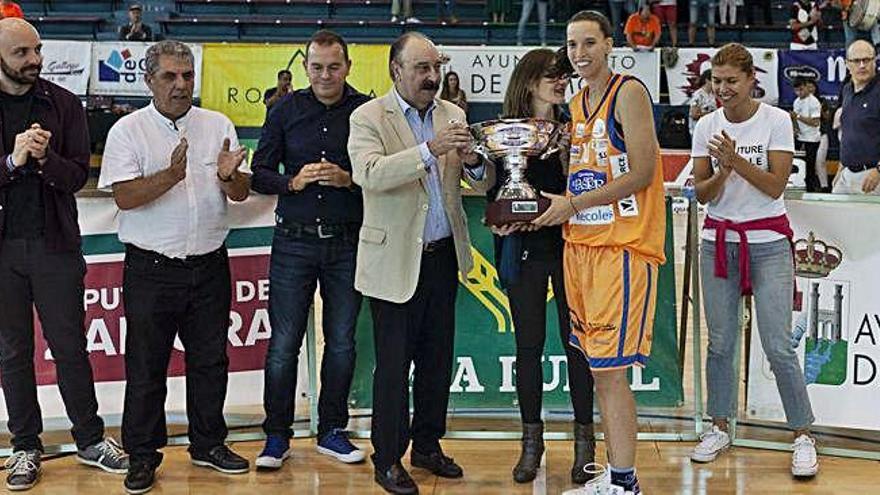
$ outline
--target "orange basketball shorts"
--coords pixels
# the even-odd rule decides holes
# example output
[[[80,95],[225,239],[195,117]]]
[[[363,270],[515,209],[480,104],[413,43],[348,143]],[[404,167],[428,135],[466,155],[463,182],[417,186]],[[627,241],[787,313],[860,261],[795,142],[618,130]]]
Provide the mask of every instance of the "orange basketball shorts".
[[[566,242],[564,254],[564,275],[567,298],[571,314],[572,331],[569,344],[581,350],[587,358],[592,370],[611,370],[646,365],[652,342],[658,270],[656,264],[630,250],[614,247],[595,247]]]

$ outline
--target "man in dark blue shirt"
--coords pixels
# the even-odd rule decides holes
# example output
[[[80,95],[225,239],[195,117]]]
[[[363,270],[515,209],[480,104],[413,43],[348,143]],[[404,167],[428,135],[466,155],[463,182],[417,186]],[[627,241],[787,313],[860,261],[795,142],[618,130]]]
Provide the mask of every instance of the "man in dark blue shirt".
[[[847,50],[846,63],[852,80],[841,89],[841,128],[840,161],[842,166],[835,179],[833,192],[841,194],[880,194],[880,143],[880,137],[876,131],[880,126],[880,87],[876,75],[876,52],[870,42],[858,40],[851,44]]]
[[[298,359],[316,286],[319,281],[324,304],[323,325],[325,344],[321,374],[322,385],[319,401],[318,451],[347,463],[362,462],[366,454],[348,441],[345,431],[349,418],[347,404],[355,361],[355,329],[362,297],[354,288],[356,252],[363,211],[361,191],[351,180],[351,166],[347,148],[350,113],[370,99],[345,83],[351,66],[345,41],[333,32],[324,30],[316,32],[307,45],[304,65],[311,86],[286,96],[270,109],[253,162],[252,189],[263,194],[277,194],[276,225],[270,264],[269,312],[272,334],[266,359],[264,395],[266,446],[256,461],[257,468],[278,469],[289,455],[289,441],[292,431]]]

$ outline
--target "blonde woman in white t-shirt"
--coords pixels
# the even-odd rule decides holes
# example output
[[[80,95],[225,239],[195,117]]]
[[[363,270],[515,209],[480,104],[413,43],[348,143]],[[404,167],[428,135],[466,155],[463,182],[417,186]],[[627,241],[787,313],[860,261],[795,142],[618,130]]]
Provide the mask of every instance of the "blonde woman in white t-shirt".
[[[739,334],[740,297],[754,295],[759,334],[764,352],[774,373],[789,427],[795,432],[791,473],[798,477],[813,477],[818,470],[815,442],[809,431],[814,419],[802,371],[791,341],[793,291],[792,234],[782,196],[791,170],[794,147],[791,119],[785,111],[759,102],[750,96],[755,83],[755,72],[751,55],[741,44],[727,44],[712,58],[712,84],[723,107],[699,120],[694,131],[692,153],[697,200],[708,205],[706,222],[702,231],[701,262],[703,292],[709,336],[707,359],[707,410],[713,419],[713,427],[695,448],[691,457],[694,462],[711,462],[731,444],[727,431],[729,418],[735,415],[737,385],[734,374],[734,356]]]

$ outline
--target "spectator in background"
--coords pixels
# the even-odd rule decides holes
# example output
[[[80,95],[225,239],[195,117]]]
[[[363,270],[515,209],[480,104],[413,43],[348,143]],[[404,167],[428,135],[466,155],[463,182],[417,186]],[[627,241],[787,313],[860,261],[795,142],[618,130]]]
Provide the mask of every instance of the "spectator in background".
[[[277,73],[277,83],[276,87],[267,89],[264,93],[264,103],[267,108],[267,112],[274,105],[284,96],[291,92],[292,74],[288,69],[283,69]]]
[[[719,0],[719,8],[720,24],[734,26],[737,22],[737,0]]]
[[[669,31],[671,43],[673,48],[677,47],[677,0],[658,0],[653,2],[652,11],[663,23],[665,23]]]
[[[806,192],[820,192],[820,186],[816,169],[816,158],[820,140],[821,106],[819,101],[814,95],[814,87],[812,81],[805,78],[798,78],[793,85],[798,97],[794,102],[791,115],[795,123],[795,149],[804,152],[805,173]]]
[[[422,21],[412,16],[412,0],[392,0],[391,14],[392,12],[391,22],[398,22],[398,20],[403,20],[407,23],[419,23]]]
[[[0,0],[0,18],[24,18],[24,14],[20,6],[16,2],[5,0]]]
[[[773,25],[772,12],[772,6],[770,0],[745,0],[745,7],[746,23],[749,25],[753,25],[757,24],[753,15],[753,11],[757,8],[762,9],[763,23],[765,26],[769,26]]]
[[[689,113],[689,131],[692,136],[697,122],[704,116],[715,111],[719,106],[711,81],[711,70],[705,70],[700,76],[698,80],[699,88],[694,93],[691,98]]]
[[[444,77],[443,84],[441,90],[440,98],[458,105],[467,115],[468,105],[466,94],[460,87],[460,79],[457,73],[449,70]]]
[[[448,22],[452,24],[457,24],[458,20],[454,13],[455,7],[455,0],[437,0],[438,20],[440,22]]]
[[[629,16],[637,12],[636,4],[636,0],[608,0],[608,9],[610,13],[611,19],[614,29],[615,37],[619,37],[619,33],[623,32],[625,38],[625,25],[628,21]],[[640,0],[640,7],[646,3]]]
[[[640,7],[639,12],[631,14],[628,19],[624,31],[628,46],[637,51],[642,50],[653,50],[660,38],[661,34],[661,26],[659,17],[651,13],[650,9],[646,4]]]
[[[512,8],[512,0],[489,0],[487,4],[487,8],[492,20],[492,23],[505,23],[507,17],[511,14]]]
[[[690,12],[688,34],[689,44],[693,46],[695,43],[697,28],[700,16],[700,10],[704,11],[706,15],[707,42],[711,46],[715,46],[715,24],[716,0],[690,0]]]
[[[834,109],[825,98],[819,95],[817,80],[810,80],[810,83],[813,87],[813,93],[818,99],[821,105],[820,140],[816,158],[816,172],[818,176],[821,192],[826,193],[831,192],[828,182],[827,159],[828,150],[830,145],[830,136],[833,131],[833,121]]]
[[[853,27],[849,24],[849,15],[853,0],[836,0],[832,3],[841,9],[841,18],[844,29],[845,41],[845,47],[848,48],[851,43],[858,39],[863,39],[867,41],[871,41],[875,46],[880,44],[880,23],[875,23],[870,31],[861,30]]]
[[[120,27],[118,39],[121,41],[153,41],[153,36],[152,31],[150,27],[142,22],[142,6],[137,3],[130,5],[128,11],[129,23]]]
[[[847,67],[851,76],[851,81],[845,84],[841,92],[840,141],[840,166],[833,185],[833,192],[843,194],[867,194],[880,195],[880,167],[880,141],[877,137],[880,126],[880,111],[875,103],[880,100],[880,88],[876,76],[876,51],[868,41],[856,40],[847,49]]]
[[[520,20],[519,20],[517,32],[517,45],[522,46],[524,37],[526,24],[537,1],[538,18],[539,22],[539,35],[541,46],[546,46],[547,16],[548,0],[523,0]]]
[[[818,48],[818,27],[821,23],[821,13],[817,2],[813,0],[795,0],[792,5],[790,27],[792,34],[792,41],[789,47],[793,50],[814,50]]]

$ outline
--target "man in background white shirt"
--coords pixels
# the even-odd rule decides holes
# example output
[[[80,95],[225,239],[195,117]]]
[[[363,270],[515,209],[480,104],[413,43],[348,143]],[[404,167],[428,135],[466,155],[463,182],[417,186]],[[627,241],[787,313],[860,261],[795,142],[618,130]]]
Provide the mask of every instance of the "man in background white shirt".
[[[128,329],[126,339],[126,388],[122,430],[123,445],[132,462],[124,483],[128,493],[143,493],[151,489],[162,455],[158,450],[168,443],[165,423],[166,373],[175,336],[179,335],[185,349],[189,450],[193,464],[232,474],[248,472],[249,463],[224,446],[227,430],[223,416],[228,366],[226,347],[231,295],[231,281],[225,241],[228,232],[227,199],[242,201],[249,195],[249,177],[238,170],[247,152],[239,146],[233,123],[224,115],[192,106],[195,75],[193,54],[184,43],[166,40],[147,49],[145,80],[153,95],[152,104],[119,120],[109,132],[103,157],[99,188],[112,188],[119,209],[119,240],[126,245],[123,291]]]
[[[816,170],[816,159],[821,137],[820,129],[822,105],[814,95],[814,86],[811,80],[801,78],[794,81],[794,89],[798,97],[794,102],[791,114],[795,124],[795,143],[796,149],[803,152],[806,166],[805,175],[806,191],[811,192],[821,192],[821,185]]]

